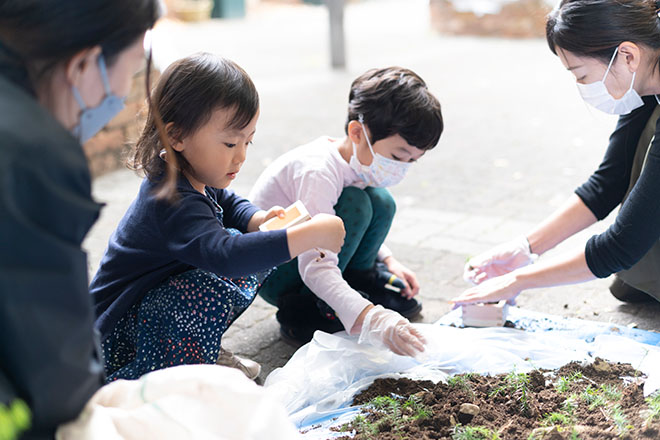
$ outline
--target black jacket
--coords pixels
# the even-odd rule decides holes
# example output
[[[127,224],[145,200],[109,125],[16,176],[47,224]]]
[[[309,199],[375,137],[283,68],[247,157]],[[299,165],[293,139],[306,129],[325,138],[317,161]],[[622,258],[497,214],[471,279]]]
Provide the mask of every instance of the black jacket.
[[[0,382],[0,396],[17,396],[28,404],[32,413],[32,430],[22,438],[52,438],[57,425],[75,418],[92,395],[103,383],[102,367],[96,358],[97,349],[88,285],[86,253],[81,249],[82,240],[99,215],[100,207],[91,197],[91,181],[87,163],[80,144],[25,90],[2,74],[0,68],[0,376],[4,376],[10,384]]]

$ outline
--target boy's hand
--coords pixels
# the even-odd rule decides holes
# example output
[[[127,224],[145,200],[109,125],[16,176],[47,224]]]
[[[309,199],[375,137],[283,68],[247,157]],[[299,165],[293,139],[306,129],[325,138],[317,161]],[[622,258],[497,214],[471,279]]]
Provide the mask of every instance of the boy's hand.
[[[391,255],[383,260],[389,271],[402,280],[405,285],[405,289],[401,293],[401,295],[407,298],[411,298],[415,296],[419,293],[420,287],[415,273],[402,264]]]

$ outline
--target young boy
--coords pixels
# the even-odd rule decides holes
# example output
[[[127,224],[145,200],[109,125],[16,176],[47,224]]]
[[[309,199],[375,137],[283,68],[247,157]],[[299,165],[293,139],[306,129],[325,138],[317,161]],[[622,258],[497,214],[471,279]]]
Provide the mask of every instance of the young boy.
[[[345,127],[346,137],[342,139],[322,137],[286,153],[271,164],[257,180],[248,198],[265,209],[275,205],[287,206],[300,199],[311,214],[324,213],[335,214],[343,219],[346,231],[345,243],[338,255],[324,250],[303,252],[297,259],[278,267],[258,292],[265,300],[278,307],[277,318],[281,326],[280,333],[285,341],[297,345],[310,341],[315,330],[334,332],[345,329],[350,333],[363,311],[373,303],[398,312],[408,319],[420,313],[421,305],[414,297],[418,292],[419,287],[415,274],[397,261],[383,243],[389,231],[395,211],[395,202],[385,187],[397,184],[405,175],[410,166],[436,145],[443,130],[443,122],[440,105],[419,76],[410,70],[398,67],[371,69],[353,81],[349,95],[348,116]]]

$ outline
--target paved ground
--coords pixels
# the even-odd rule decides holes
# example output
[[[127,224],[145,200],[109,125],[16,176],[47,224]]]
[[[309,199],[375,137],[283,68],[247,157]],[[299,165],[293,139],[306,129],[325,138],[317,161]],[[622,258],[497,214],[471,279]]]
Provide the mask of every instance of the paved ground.
[[[341,136],[350,81],[368,68],[396,64],[411,68],[424,77],[443,105],[446,129],[438,147],[427,155],[401,184],[392,190],[398,204],[398,213],[387,242],[398,258],[417,272],[422,284],[423,322],[433,322],[450,309],[446,301],[467,288],[460,277],[466,257],[527,231],[558,207],[599,163],[615,120],[588,108],[579,97],[572,78],[541,40],[519,41],[438,36],[429,29],[427,2],[420,0],[378,1],[351,4],[346,9],[347,70],[329,70],[327,11],[323,7],[263,5],[251,12],[246,20],[216,21],[194,26],[167,24],[156,33],[155,46],[161,64],[201,49],[224,55],[240,63],[252,76],[261,94],[261,115],[254,147],[233,188],[244,195],[265,165],[285,151],[323,134]],[[617,302],[607,291],[608,279],[585,284],[526,292],[519,297],[519,306],[569,316],[660,330],[660,305],[629,306]],[[227,332],[222,345],[263,363],[265,375],[288,360],[294,350],[280,340],[273,308],[260,299]],[[96,270],[108,238],[138,189],[139,179],[127,171],[120,171],[95,179],[94,195],[108,204],[85,244],[90,256],[90,274]],[[549,254],[583,245],[587,237],[606,228],[607,220],[567,241]]]

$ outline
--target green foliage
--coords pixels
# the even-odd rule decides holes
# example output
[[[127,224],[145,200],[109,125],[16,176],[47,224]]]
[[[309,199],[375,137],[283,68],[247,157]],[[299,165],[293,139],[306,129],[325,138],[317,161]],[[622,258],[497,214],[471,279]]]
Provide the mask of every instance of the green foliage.
[[[622,399],[622,392],[616,385],[610,385],[602,384],[599,389],[603,397],[607,400],[611,402],[616,402]]]
[[[464,373],[466,374],[456,375],[451,377],[446,381],[449,387],[461,389],[467,392],[471,399],[475,399],[475,395],[470,382],[474,378],[479,376],[475,373]]]
[[[464,426],[458,423],[454,428],[452,432],[452,440],[500,440],[499,435],[495,432],[491,430],[484,427],[474,426]]]
[[[581,399],[588,405],[589,410],[593,410],[598,407],[606,406],[607,402],[603,395],[598,392],[598,390],[593,388],[589,385],[580,395]]]
[[[567,376],[561,376],[555,384],[554,383],[555,387],[559,393],[563,393],[569,391],[571,384],[580,380],[584,377],[581,372],[575,372]]]
[[[653,394],[645,399],[646,402],[649,408],[649,414],[646,419],[647,423],[655,420],[660,419],[660,391]]]
[[[543,426],[552,426],[556,425],[563,426],[569,426],[573,423],[571,416],[567,414],[558,412],[551,412],[553,413],[546,414],[541,422]]]
[[[624,436],[629,431],[634,428],[626,418],[621,409],[620,405],[617,404],[612,407],[609,412],[612,419],[616,427],[620,437]]]
[[[0,440],[13,440],[18,438],[20,434],[28,429],[31,425],[31,411],[25,402],[19,399],[15,400],[8,406],[0,404]]]
[[[577,408],[579,404],[579,398],[577,394],[571,394],[562,404],[562,410],[566,413],[572,416]]]
[[[395,432],[400,430],[403,424],[408,420],[417,420],[431,417],[432,413],[430,409],[421,403],[416,396],[411,396],[407,399],[384,396],[378,396],[368,402],[365,406],[373,411],[374,417],[372,422],[362,415],[357,416],[350,424],[342,425],[339,429],[340,432],[346,432],[354,430],[369,439],[376,436],[383,431],[390,431]]]
[[[504,378],[506,384],[490,392],[489,396],[491,397],[508,391],[520,404],[520,409],[522,414],[528,414],[529,408],[529,376],[525,373],[516,373],[513,371]]]

